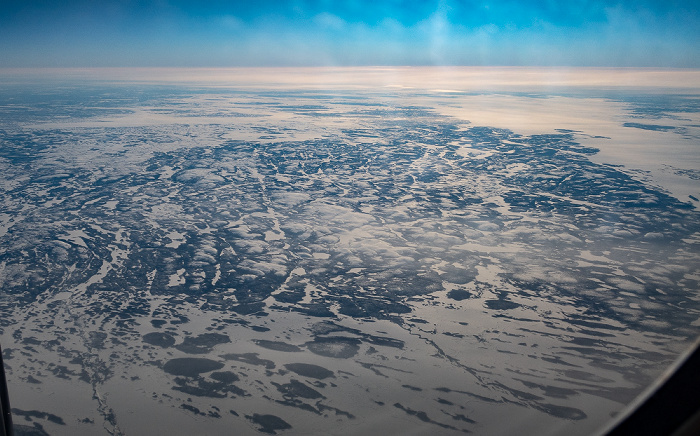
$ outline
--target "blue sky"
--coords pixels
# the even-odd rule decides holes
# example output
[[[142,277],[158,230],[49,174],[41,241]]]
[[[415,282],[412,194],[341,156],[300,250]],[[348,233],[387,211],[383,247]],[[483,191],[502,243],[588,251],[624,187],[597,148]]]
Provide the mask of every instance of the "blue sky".
[[[46,0],[0,0],[0,67],[201,66],[417,65],[520,65],[700,67],[700,1],[655,1],[649,0],[608,2],[583,0],[483,1],[320,0],[258,1],[126,0],[81,0],[61,2]]]

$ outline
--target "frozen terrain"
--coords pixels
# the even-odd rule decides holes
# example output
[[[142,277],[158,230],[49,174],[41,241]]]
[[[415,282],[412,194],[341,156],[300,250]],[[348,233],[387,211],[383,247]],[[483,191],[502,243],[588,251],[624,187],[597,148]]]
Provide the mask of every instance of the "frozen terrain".
[[[362,434],[589,434],[611,419],[648,386],[700,334],[700,100],[695,93],[674,93],[646,86],[634,89],[500,90],[423,89],[375,84],[343,88],[337,84],[266,86],[236,82],[223,86],[123,80],[29,84],[5,78],[0,84],[0,333],[16,425],[39,434]]]

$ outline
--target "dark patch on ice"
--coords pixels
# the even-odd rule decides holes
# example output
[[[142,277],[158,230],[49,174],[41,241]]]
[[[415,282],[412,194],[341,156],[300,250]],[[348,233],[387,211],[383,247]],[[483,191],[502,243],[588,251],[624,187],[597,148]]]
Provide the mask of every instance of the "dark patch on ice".
[[[417,411],[404,406],[400,403],[395,403],[394,407],[404,411],[406,413],[411,416],[414,416],[420,420],[424,422],[439,426],[439,427],[454,430],[460,430],[453,426],[438,422],[433,420],[429,418],[426,412],[421,411]],[[461,430],[464,432],[469,432],[466,430]]]
[[[154,319],[153,319],[150,321],[154,328],[160,328],[168,322],[166,320]]]
[[[218,407],[212,406],[212,410],[205,413],[198,408],[184,403],[180,405],[182,409],[187,410],[197,415],[213,418],[221,418]]]
[[[143,335],[142,340],[146,343],[164,348],[172,347],[175,343],[175,338],[171,335],[167,333],[161,332],[154,332]]]
[[[33,336],[31,337],[24,337],[21,342],[24,344],[33,345],[42,345],[42,342],[34,337]]]
[[[447,293],[447,297],[454,300],[458,301],[462,301],[463,300],[468,299],[471,297],[471,293],[468,291],[460,289],[453,289]]]
[[[341,410],[334,407],[322,404],[320,401],[316,403],[317,406],[319,411],[326,411],[326,410],[335,412],[336,417],[340,415],[345,416],[350,419],[354,419],[356,417],[350,413],[346,411]]]
[[[298,399],[294,398],[286,398],[283,400],[275,400],[275,402],[284,406],[297,408],[306,411],[319,415],[321,415],[320,411],[312,406]]]
[[[290,429],[293,427],[281,418],[275,415],[267,414],[262,415],[255,413],[251,416],[249,415],[245,415],[247,419],[260,426],[259,431],[270,434],[277,434],[275,430],[281,430]]]
[[[579,329],[579,333],[585,334],[590,336],[603,337],[615,337],[615,335],[595,330],[583,329]]]
[[[107,333],[103,332],[93,331],[88,332],[88,346],[99,349],[104,349],[104,343],[108,336]]]
[[[409,318],[408,321],[420,324],[427,324],[428,322],[428,321],[418,318]]]
[[[573,337],[567,342],[577,345],[588,347],[603,346],[605,347],[604,343],[600,340],[586,337]]]
[[[537,395],[530,392],[526,392],[511,388],[498,382],[493,383],[506,391],[510,393],[517,398],[522,400],[531,401],[542,400],[543,398]]]
[[[452,392],[461,394],[476,398],[482,401],[490,403],[502,403],[505,401],[502,399],[498,400],[491,398],[485,397],[481,395],[475,394],[471,392],[464,391],[451,389],[446,387],[439,387],[434,390],[441,392],[448,393]]]
[[[330,377],[334,377],[334,372],[322,367],[317,365],[304,363],[292,363],[290,364],[284,364],[285,368],[301,376],[305,377],[309,377],[319,379],[324,379]]]
[[[558,356],[555,356],[551,357],[541,357],[542,360],[557,365],[562,365],[572,367],[581,367],[578,365],[572,364],[565,361],[561,358]]]
[[[450,415],[453,419],[469,423],[473,424],[477,422],[467,417],[462,414],[456,414],[454,415]]]
[[[249,396],[247,392],[227,381],[213,381],[207,380],[201,377],[194,378],[188,378],[178,377],[174,380],[176,385],[172,389],[191,395],[200,397],[221,398],[225,398],[229,393],[235,396]]]
[[[337,300],[339,306],[338,313],[356,318],[364,318],[362,317],[383,319],[391,318],[393,314],[405,314],[411,312],[411,307],[398,301],[376,299],[372,298],[346,298],[344,297]],[[391,289],[392,287],[389,278],[384,282],[384,286]],[[411,291],[404,290],[394,291],[399,295],[405,292],[408,293]],[[419,289],[424,289],[419,286],[415,287]]]
[[[202,412],[196,407],[186,404],[182,403],[181,406],[182,409],[187,410],[197,415],[206,416],[206,414]]]
[[[201,379],[195,380],[194,383],[188,383],[189,380],[179,377],[174,380],[177,385],[172,387],[173,390],[179,391],[189,395],[200,397],[219,398],[226,398],[225,394],[214,389],[210,386],[206,386],[206,382]]]
[[[275,364],[273,361],[259,358],[257,353],[246,353],[240,354],[231,353],[219,356],[227,360],[233,360],[254,365],[259,366],[263,366],[267,369],[275,369]]]
[[[221,363],[210,359],[202,358],[176,358],[171,360],[170,360],[163,365],[163,370],[172,375],[180,376],[195,377],[202,373],[221,369],[224,365]]]
[[[394,348],[403,349],[405,345],[404,341],[392,338],[387,337],[383,337],[371,335],[367,335],[366,340],[370,343],[374,345],[391,347]]]
[[[181,344],[178,344],[175,348],[188,354],[203,354],[211,352],[214,346],[224,343],[229,343],[231,342],[230,338],[226,335],[218,333],[205,333],[194,337],[186,337]]]
[[[409,389],[413,391],[421,391],[424,389],[417,387],[406,384],[405,384],[401,387]]]
[[[509,300],[501,299],[496,299],[494,300],[488,300],[484,303],[489,309],[496,310],[508,310],[520,307],[518,303],[513,302]]]
[[[579,409],[569,407],[550,404],[537,404],[535,408],[552,416],[559,418],[571,420],[581,420],[587,418],[587,416],[584,412]]]
[[[571,396],[579,394],[577,391],[571,389],[559,387],[548,385],[542,385],[524,380],[514,379],[520,381],[524,385],[529,388],[534,390],[536,389],[542,391],[542,394],[547,397],[565,399]]]
[[[273,382],[272,383],[277,389],[280,392],[286,397],[290,397],[292,398],[299,397],[307,399],[312,399],[323,398],[322,394],[314,389],[299,381],[291,378],[290,383],[284,384],[280,384]]]
[[[623,127],[628,127],[640,129],[644,130],[661,131],[667,131],[674,130],[677,128],[674,126],[648,124],[629,122],[623,123]]]
[[[183,324],[189,322],[189,318],[183,315],[179,314],[175,315],[177,319],[174,319],[170,320],[170,324],[176,325]]]
[[[253,340],[254,343],[259,346],[265,348],[277,351],[288,352],[300,352],[304,350],[295,345],[283,342],[278,341],[260,340]]]
[[[44,419],[55,424],[62,425],[66,425],[63,419],[56,415],[46,412],[42,412],[37,410],[33,410],[27,411],[20,409],[16,408],[12,408],[11,411],[14,416],[19,417],[23,417],[25,420],[30,422],[34,419]]]
[[[328,341],[341,338],[352,342],[357,341],[366,341],[373,345],[378,345],[384,347],[389,347],[402,349],[405,345],[403,341],[389,337],[372,335],[353,328],[341,326],[330,321],[325,321],[313,325],[311,332],[316,336],[315,341],[330,340]],[[328,335],[337,332],[346,332],[356,337],[347,337],[329,336],[324,338],[324,335]]]
[[[339,337],[333,337],[325,338],[317,337],[311,342],[307,342],[305,345],[312,353],[326,357],[341,358],[350,358],[354,356],[358,353],[359,349],[360,340],[355,338]]]
[[[211,378],[220,382],[227,383],[233,383],[240,380],[238,375],[230,371],[222,371],[218,372],[213,372],[210,376]]]
[[[56,377],[68,380],[70,380],[70,376],[77,376],[77,373],[69,369],[63,365],[57,365],[48,368],[49,371],[53,373]]]

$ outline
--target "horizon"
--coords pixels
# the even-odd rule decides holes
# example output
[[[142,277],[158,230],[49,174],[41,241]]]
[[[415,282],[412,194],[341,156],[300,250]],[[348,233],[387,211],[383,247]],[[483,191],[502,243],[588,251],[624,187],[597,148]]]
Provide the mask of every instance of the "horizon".
[[[542,92],[595,89],[624,90],[642,89],[646,92],[681,92],[696,94],[700,91],[700,68],[585,67],[491,66],[374,66],[250,67],[50,67],[0,68],[0,83],[8,84],[41,81],[58,82],[79,80],[88,83],[129,83],[183,85],[195,85],[211,87],[233,87],[271,89],[324,90],[383,89],[398,92],[425,91],[442,93],[535,91]]]

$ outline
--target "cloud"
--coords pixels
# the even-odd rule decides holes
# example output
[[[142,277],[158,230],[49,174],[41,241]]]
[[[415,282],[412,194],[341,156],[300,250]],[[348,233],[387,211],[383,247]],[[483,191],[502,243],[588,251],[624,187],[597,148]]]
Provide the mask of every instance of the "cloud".
[[[342,19],[335,15],[326,12],[322,12],[313,18],[313,22],[318,26],[323,29],[328,29],[336,31],[340,31],[346,29],[346,22]]]

